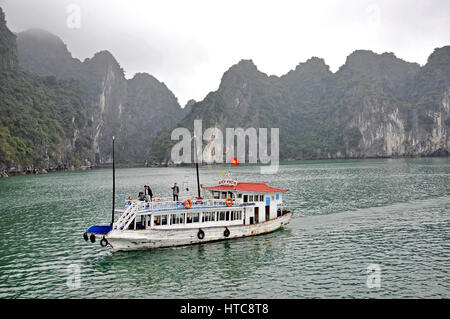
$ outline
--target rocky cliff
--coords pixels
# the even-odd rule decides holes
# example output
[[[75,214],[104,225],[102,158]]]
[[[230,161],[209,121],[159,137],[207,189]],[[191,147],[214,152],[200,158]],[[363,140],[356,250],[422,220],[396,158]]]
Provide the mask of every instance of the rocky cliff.
[[[16,36],[7,28],[6,23],[5,15],[1,7],[0,9],[0,71],[16,68],[18,64],[17,57],[17,48],[15,44]]]
[[[2,12],[0,9],[0,40],[1,44],[0,57],[0,172],[3,176],[6,171],[15,171],[32,170],[43,167],[48,168],[60,168],[84,165],[91,165],[92,143],[90,137],[91,123],[87,115],[87,110],[82,98],[82,90],[78,82],[69,80],[59,81],[53,76],[41,77],[24,72],[18,67],[17,49],[14,35],[8,29]]]
[[[450,76],[450,47],[443,47],[435,50],[424,67],[398,59],[393,53],[377,54],[371,51],[359,50],[349,55],[344,65],[335,73],[331,72],[323,59],[313,57],[281,77],[269,76],[258,70],[251,60],[242,60],[224,73],[218,90],[209,94],[203,101],[195,103],[192,110],[178,125],[192,129],[194,119],[202,119],[205,127],[218,127],[224,132],[226,127],[267,127],[278,127],[280,131],[280,157],[284,159],[349,158],[411,156],[445,156],[449,154],[450,141],[448,132],[450,124],[449,104]],[[170,147],[175,143],[170,141],[170,131],[162,134],[153,143],[149,158],[156,160],[169,161]]]
[[[0,112],[0,162],[1,168],[21,165],[54,166],[83,165],[107,163],[111,161],[111,136],[117,137],[117,161],[122,162],[166,162],[170,160],[170,151],[174,143],[170,138],[172,128],[180,126],[192,129],[194,120],[203,119],[203,128],[215,127],[225,132],[225,128],[280,128],[280,159],[353,158],[409,156],[447,156],[449,152],[450,102],[450,47],[437,48],[424,66],[403,61],[391,53],[378,54],[365,50],[358,50],[349,55],[344,65],[333,74],[322,58],[314,57],[300,64],[283,76],[270,76],[260,71],[251,60],[241,60],[224,73],[218,90],[210,93],[201,101],[190,100],[183,110],[173,93],[164,84],[149,74],[139,73],[127,80],[121,67],[110,52],[102,51],[83,61],[73,58],[63,41],[52,33],[36,29],[20,32],[17,37],[8,30],[3,12],[0,9]]]
[[[129,80],[125,78],[123,70],[110,52],[106,51],[99,52],[82,62],[72,57],[63,41],[56,36],[43,30],[34,29],[19,33],[17,37],[20,66],[31,73],[43,76],[52,75],[61,80],[74,79],[80,82],[83,92],[83,100],[88,109],[88,115],[93,124],[91,134],[96,163],[107,163],[112,161],[111,137],[116,135],[118,148],[116,153],[118,162],[137,162],[144,163],[146,154],[151,140],[160,130],[171,127],[179,121],[185,114],[174,95],[165,85],[149,74],[139,73]]]

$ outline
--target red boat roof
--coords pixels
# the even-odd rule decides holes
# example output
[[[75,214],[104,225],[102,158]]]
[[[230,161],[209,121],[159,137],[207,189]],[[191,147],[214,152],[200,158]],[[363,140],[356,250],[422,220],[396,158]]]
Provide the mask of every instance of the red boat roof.
[[[286,192],[289,190],[287,189],[280,189],[271,187],[264,183],[242,182],[238,182],[236,186],[224,185],[220,185],[212,186],[208,187],[202,186],[203,189],[221,191],[242,191],[270,193]]]

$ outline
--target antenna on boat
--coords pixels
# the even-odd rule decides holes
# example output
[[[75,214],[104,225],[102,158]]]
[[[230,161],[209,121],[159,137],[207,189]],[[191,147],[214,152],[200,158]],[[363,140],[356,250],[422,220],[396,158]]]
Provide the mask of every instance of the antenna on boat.
[[[115,138],[113,135],[112,140],[112,154],[113,172],[113,185],[112,204],[112,215],[111,226],[113,225],[114,221],[115,202],[115,158],[114,154],[115,142]]]

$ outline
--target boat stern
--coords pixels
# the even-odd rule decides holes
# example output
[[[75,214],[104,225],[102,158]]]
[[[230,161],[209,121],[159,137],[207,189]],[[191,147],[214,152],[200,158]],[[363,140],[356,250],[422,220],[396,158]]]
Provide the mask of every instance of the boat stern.
[[[100,243],[102,247],[105,247],[108,243],[105,237],[112,229],[112,225],[94,225],[92,226],[91,226],[84,232],[83,237],[85,241],[86,241],[90,240],[92,244],[93,242],[94,244],[97,239],[100,239]]]

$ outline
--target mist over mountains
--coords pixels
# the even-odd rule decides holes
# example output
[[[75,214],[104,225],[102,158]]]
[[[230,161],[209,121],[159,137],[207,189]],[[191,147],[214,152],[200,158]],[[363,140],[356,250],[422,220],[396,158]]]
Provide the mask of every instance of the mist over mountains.
[[[0,11],[0,169],[35,167],[41,168],[100,165],[111,161],[111,136],[117,136],[116,160],[122,163],[167,163],[170,159],[170,148],[176,142],[169,140],[173,127],[183,126],[192,129],[194,119],[202,119],[204,128],[251,127],[280,128],[280,159],[393,157],[398,156],[448,156],[450,139],[448,133],[450,125],[450,46],[435,49],[424,66],[403,61],[391,53],[376,54],[370,51],[358,50],[349,55],[345,63],[336,73],[332,73],[323,59],[313,57],[281,77],[270,76],[260,71],[251,60],[242,60],[224,72],[218,91],[211,92],[201,101],[189,101],[183,109],[175,96],[166,85],[148,73],[139,73],[127,80],[120,65],[108,51],[97,52],[92,58],[81,61],[73,57],[61,39],[45,30],[33,29],[14,35],[7,27],[3,12]]]

